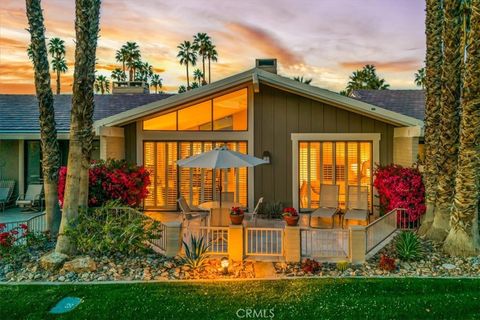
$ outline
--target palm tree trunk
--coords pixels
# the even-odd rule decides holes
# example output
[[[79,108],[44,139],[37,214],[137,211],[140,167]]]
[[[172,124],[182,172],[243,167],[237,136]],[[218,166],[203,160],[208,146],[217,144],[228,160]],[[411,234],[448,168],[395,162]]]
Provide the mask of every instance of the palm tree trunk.
[[[92,119],[94,103],[93,99],[95,75],[94,71],[98,33],[100,0],[76,0],[76,17],[75,21],[76,39],[75,62],[74,80],[70,126],[70,136],[68,165],[62,221],[55,251],[71,255],[75,250],[75,244],[71,242],[65,232],[78,215],[80,206],[85,205],[85,199],[81,197],[81,191],[85,192],[85,184],[88,191],[88,163],[86,163],[85,155],[91,147],[88,143],[92,135]]]
[[[438,175],[438,166],[436,153],[438,149],[440,116],[441,84],[441,72],[443,56],[442,47],[443,10],[441,1],[435,0],[427,0],[426,19],[426,85],[425,135],[425,168],[423,178],[425,184],[426,194],[426,202],[427,210],[418,233],[424,235],[430,229],[434,219],[434,210],[436,195],[436,190]]]
[[[123,72],[125,75],[125,61],[123,58],[122,63]]]
[[[56,81],[57,87],[56,94],[59,95],[61,90],[60,74],[60,72],[58,69],[57,73],[57,77]]]
[[[42,150],[42,168],[44,179],[45,205],[47,225],[47,229],[54,237],[58,232],[61,216],[58,201],[57,187],[58,177],[58,172],[60,165],[60,153],[57,135],[54,108],[54,103],[50,75],[47,50],[45,40],[43,16],[40,0],[26,0],[26,10],[31,38],[31,45],[32,51],[36,53],[33,57],[36,93],[38,101],[39,109],[40,134]]]
[[[426,234],[429,239],[436,241],[443,241],[447,235],[450,227],[449,223],[451,210],[455,191],[455,178],[457,167],[459,135],[460,115],[461,75],[461,61],[463,57],[464,48],[459,45],[461,42],[461,28],[462,24],[461,19],[462,15],[460,14],[461,2],[456,0],[444,0],[445,16],[443,32],[444,46],[444,59],[442,69],[442,89],[441,104],[440,137],[437,154],[439,167],[439,173],[437,183],[436,203],[434,213],[434,219],[431,227]]]
[[[203,80],[202,81],[202,85],[205,85],[206,84],[205,75],[205,57],[206,56],[202,55],[202,72],[203,72],[202,76]]]
[[[208,75],[209,79],[209,83],[211,83],[211,60],[209,56],[208,59],[208,69],[209,77]]]
[[[460,131],[460,143],[457,173],[455,183],[455,195],[450,222],[451,228],[444,244],[444,250],[448,253],[454,255],[468,256],[475,255],[480,248],[479,232],[478,228],[480,192],[480,149],[479,145],[480,137],[480,20],[480,0],[473,0],[471,4],[471,27],[468,38],[467,55],[465,74]]]
[[[187,90],[190,90],[189,79],[189,73],[188,62],[186,63],[186,67],[187,83]]]

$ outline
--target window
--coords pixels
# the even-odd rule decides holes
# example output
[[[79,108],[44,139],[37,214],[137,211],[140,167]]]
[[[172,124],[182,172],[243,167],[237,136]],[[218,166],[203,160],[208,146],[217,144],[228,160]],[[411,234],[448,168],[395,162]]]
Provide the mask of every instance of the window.
[[[143,121],[143,130],[175,131],[244,131],[248,129],[248,89],[244,88],[194,105],[182,108],[178,110]]]
[[[328,141],[322,142],[299,142],[299,193],[300,209],[307,210],[313,210],[319,206],[320,199],[319,198],[321,184],[335,184],[339,185],[339,203],[341,208],[345,208],[347,200],[347,192],[348,186],[369,186],[369,203],[371,206],[372,189],[371,191],[372,167],[372,142],[346,142],[340,141],[332,142]]]

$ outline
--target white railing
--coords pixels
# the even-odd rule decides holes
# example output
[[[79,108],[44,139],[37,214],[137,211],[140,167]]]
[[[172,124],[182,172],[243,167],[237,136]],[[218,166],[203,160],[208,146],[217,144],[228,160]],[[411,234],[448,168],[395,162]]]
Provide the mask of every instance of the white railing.
[[[309,228],[301,230],[301,253],[302,257],[315,258],[347,258],[349,254],[349,230],[339,229],[315,229]]]
[[[366,227],[366,251],[367,253],[376,247],[391,235],[397,230],[398,212],[404,209],[393,209],[393,210],[371,223]]]
[[[398,208],[397,211],[397,228],[403,230],[417,230],[420,226],[420,218],[417,219],[413,221],[410,221],[410,218],[408,213],[406,209]]]
[[[188,228],[187,231],[184,235],[185,236],[184,241],[188,244],[192,235],[197,238],[203,237],[206,242],[210,244],[209,251],[207,251],[211,254],[228,254],[228,227],[214,227],[202,226],[198,227]]]
[[[245,248],[245,252],[247,256],[283,256],[283,242],[284,228],[252,228],[246,227]]]
[[[21,245],[26,243],[25,239],[26,231],[33,234],[37,234],[42,233],[47,231],[46,218],[45,213],[41,213],[37,215],[26,220],[2,223],[0,223],[3,227],[0,232],[8,232],[12,230],[16,230],[18,232],[15,236],[17,240],[14,244]],[[26,225],[27,229],[22,228],[22,225]]]

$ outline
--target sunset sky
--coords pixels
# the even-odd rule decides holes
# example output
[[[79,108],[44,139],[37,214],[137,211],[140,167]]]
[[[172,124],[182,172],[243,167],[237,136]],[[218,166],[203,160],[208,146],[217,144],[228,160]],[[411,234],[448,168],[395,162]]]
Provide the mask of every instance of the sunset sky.
[[[279,73],[287,76],[302,75],[313,80],[313,84],[336,92],[344,88],[352,71],[367,63],[374,64],[393,89],[415,88],[413,81],[413,73],[422,66],[425,52],[424,25],[424,1],[414,0],[246,0],[239,1],[213,0],[204,1],[192,0],[167,1],[163,0],[103,0],[102,4],[100,37],[97,50],[98,72],[109,76],[112,69],[119,65],[114,58],[115,52],[125,41],[136,41],[140,47],[143,60],[148,61],[163,78],[165,91],[175,91],[178,86],[186,82],[185,69],[176,58],[178,44],[184,40],[190,40],[196,32],[206,32],[212,37],[219,53],[219,61],[212,67],[212,80],[216,80],[253,67],[255,58],[273,57],[278,59],[280,66]],[[29,41],[25,11],[25,0],[0,0],[0,93],[34,93],[33,72],[26,51]],[[62,93],[71,92],[74,45],[74,0],[42,0],[47,37],[60,37],[66,41],[69,71],[63,77]]]

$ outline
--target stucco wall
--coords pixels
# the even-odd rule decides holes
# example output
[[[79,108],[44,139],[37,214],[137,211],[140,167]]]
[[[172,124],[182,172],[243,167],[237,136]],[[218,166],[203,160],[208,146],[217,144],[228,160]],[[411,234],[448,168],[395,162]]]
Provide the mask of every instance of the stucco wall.
[[[0,180],[16,180],[15,194],[18,194],[18,183],[19,163],[18,159],[19,153],[19,144],[17,140],[0,140]]]

